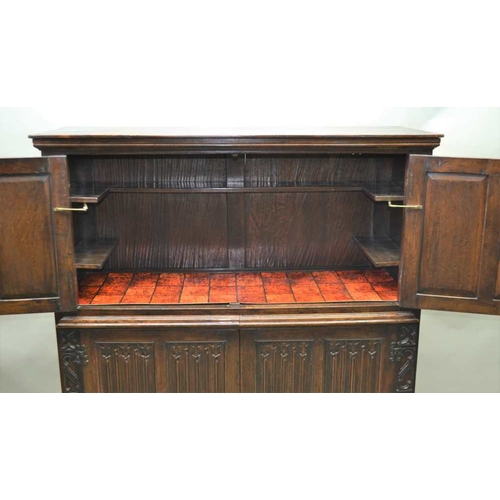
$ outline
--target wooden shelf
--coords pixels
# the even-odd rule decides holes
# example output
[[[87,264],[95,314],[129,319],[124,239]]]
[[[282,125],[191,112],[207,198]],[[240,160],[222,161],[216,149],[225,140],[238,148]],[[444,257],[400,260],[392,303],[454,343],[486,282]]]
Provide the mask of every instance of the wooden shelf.
[[[357,182],[349,183],[338,183],[330,185],[320,185],[314,186],[310,185],[264,186],[230,187],[222,187],[174,188],[129,187],[111,187],[111,192],[116,193],[134,193],[175,194],[218,193],[257,193],[312,192],[334,192],[339,191],[362,192],[373,200],[378,202],[389,201],[403,201],[404,197],[404,188],[396,184],[389,183],[381,184],[369,184]]]
[[[400,201],[404,201],[404,189],[402,186],[392,183],[381,183],[379,184],[368,184],[363,186],[363,191],[368,197],[377,202]]]
[[[117,187],[98,185],[71,185],[70,199],[72,203],[79,203],[98,204],[110,193],[129,193],[178,194],[223,193],[227,192],[234,193],[313,192],[334,192],[339,191],[362,192],[375,202],[404,201],[404,187],[392,183],[376,184],[369,184],[352,182],[327,185],[309,186],[298,186],[250,187],[206,187],[184,188],[162,188],[140,187]]]
[[[102,269],[116,245],[118,241],[117,239],[108,240],[88,241],[83,241],[78,244],[75,249],[75,260],[77,269],[92,269],[97,270]]]
[[[156,188],[126,187],[115,187],[111,188],[111,193],[132,193],[173,194],[197,194],[204,193],[208,194],[219,193],[269,193],[302,192],[324,192],[347,191],[362,191],[362,186],[354,184],[339,184],[330,186],[293,186],[271,187],[237,187],[229,188],[225,187],[213,188]]]
[[[79,203],[98,204],[107,196],[110,191],[110,187],[108,186],[96,185],[92,184],[86,185],[79,185],[71,185],[70,192],[70,201],[73,203]]]
[[[399,266],[400,260],[400,247],[392,240],[388,237],[354,237],[354,241],[358,244],[360,248],[365,255],[375,267],[382,267]]]

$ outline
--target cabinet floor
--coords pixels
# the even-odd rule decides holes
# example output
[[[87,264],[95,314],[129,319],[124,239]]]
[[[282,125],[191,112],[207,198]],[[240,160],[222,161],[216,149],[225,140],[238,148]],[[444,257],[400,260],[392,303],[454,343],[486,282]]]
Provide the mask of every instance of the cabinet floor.
[[[244,303],[259,304],[371,301],[398,301],[398,285],[386,270],[381,269],[371,270],[264,272],[198,272],[182,273],[178,272],[158,273],[145,272],[133,273],[112,272],[108,273],[84,273],[79,277],[79,301],[80,305],[97,304],[188,304],[211,303]]]

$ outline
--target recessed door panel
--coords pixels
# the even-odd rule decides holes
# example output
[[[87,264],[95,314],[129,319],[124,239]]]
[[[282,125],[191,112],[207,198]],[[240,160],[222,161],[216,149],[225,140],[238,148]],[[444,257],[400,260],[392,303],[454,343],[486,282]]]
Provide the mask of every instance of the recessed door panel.
[[[477,297],[481,253],[484,236],[484,222],[486,213],[487,175],[469,175],[428,173],[426,180],[426,193],[421,261],[419,292],[441,295],[449,295],[463,297]],[[446,256],[445,263],[442,256]]]

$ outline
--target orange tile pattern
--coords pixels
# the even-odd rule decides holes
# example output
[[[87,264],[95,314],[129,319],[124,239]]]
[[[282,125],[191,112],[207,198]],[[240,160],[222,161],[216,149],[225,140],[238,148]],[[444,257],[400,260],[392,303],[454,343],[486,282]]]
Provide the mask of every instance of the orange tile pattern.
[[[398,285],[386,270],[376,270],[265,272],[211,273],[203,272],[187,273],[86,273],[81,276],[79,284],[79,303],[83,305],[94,304],[182,304],[209,303],[303,303],[365,301],[398,301]]]

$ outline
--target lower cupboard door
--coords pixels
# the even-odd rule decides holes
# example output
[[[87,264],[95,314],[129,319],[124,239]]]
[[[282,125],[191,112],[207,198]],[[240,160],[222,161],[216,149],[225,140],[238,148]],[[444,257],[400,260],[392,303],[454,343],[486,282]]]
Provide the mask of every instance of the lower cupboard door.
[[[297,393],[319,392],[340,393],[414,392],[418,331],[418,324],[345,327],[277,328],[249,330],[243,330],[241,336],[241,356],[242,392],[280,393],[284,392]]]
[[[237,330],[187,330],[178,329],[165,331],[113,330],[59,330],[58,335],[62,385],[63,392],[130,393],[169,392],[174,393],[198,393],[239,392],[239,342]]]

